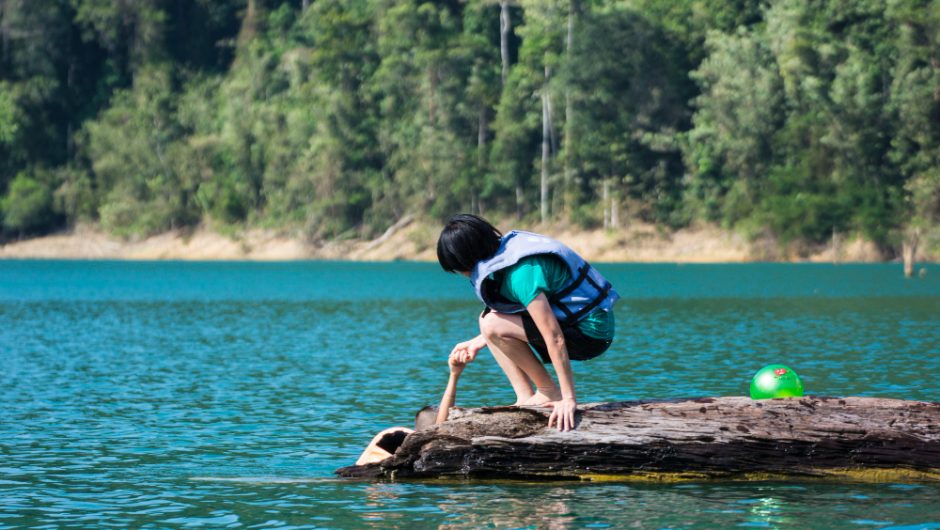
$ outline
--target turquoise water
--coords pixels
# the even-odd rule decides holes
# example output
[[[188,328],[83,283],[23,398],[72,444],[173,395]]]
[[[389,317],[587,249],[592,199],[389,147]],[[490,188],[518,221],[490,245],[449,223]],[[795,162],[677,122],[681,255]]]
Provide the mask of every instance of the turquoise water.
[[[924,484],[754,483],[630,484],[420,483],[375,484],[334,480],[333,469],[352,463],[374,433],[391,425],[408,424],[417,408],[437,401],[447,379],[446,356],[453,344],[471,336],[478,307],[464,278],[442,273],[436,265],[407,263],[162,263],[0,261],[0,527],[415,528],[539,527],[576,528],[940,528],[940,486]],[[746,394],[749,377],[764,364],[784,362],[800,372],[808,393],[940,400],[940,268],[929,266],[926,278],[905,280],[898,265],[600,265],[624,297],[617,308],[618,338],[605,356],[574,367],[580,401]],[[457,402],[466,406],[508,404],[514,397],[491,358],[483,354],[463,376]]]

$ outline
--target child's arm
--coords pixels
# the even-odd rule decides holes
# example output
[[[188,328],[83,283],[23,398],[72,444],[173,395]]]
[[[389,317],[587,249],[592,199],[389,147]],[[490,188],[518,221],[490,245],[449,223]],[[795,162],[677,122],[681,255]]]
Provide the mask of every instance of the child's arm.
[[[570,363],[570,359],[562,330],[544,293],[540,293],[527,307],[528,311],[542,336],[558,378],[562,399],[548,404],[554,408],[549,418],[548,428],[557,422],[558,430],[563,431],[573,430],[575,426],[575,416],[577,404],[573,375]]]
[[[448,365],[450,369],[450,374],[446,389],[440,403],[435,423],[442,423],[447,420],[450,408],[454,406],[456,396],[457,384],[460,375],[467,363],[460,362],[455,354],[451,354],[448,360]]]

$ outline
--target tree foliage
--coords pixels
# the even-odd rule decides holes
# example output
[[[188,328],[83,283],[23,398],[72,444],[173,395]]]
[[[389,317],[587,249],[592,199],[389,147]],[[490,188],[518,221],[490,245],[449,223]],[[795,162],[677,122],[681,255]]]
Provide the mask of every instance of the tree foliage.
[[[122,235],[146,234],[203,223],[301,229],[312,238],[373,236],[408,213],[439,219],[459,210],[535,218],[541,210],[553,222],[611,225],[613,210],[672,227],[703,220],[794,241],[820,242],[840,232],[863,234],[888,249],[898,249],[905,230],[933,231],[940,214],[940,7],[931,0],[753,0],[681,2],[662,0],[517,0],[507,3],[511,32],[501,35],[502,2],[494,0],[144,0],[129,3],[99,0],[6,0],[0,4],[0,192],[5,236],[50,231],[85,219]]]
[[[0,203],[0,210],[3,214],[2,223],[5,229],[21,234],[25,234],[42,228],[53,219],[52,204],[52,193],[46,185],[21,172],[10,184],[8,193]]]

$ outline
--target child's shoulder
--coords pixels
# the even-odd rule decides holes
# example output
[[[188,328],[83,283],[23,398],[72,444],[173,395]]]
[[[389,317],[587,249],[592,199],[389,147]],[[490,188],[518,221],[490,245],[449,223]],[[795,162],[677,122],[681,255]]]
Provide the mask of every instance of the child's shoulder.
[[[553,277],[565,269],[564,261],[550,254],[541,254],[524,257],[505,270],[505,276],[515,278],[527,278],[531,276],[548,277]]]
[[[514,266],[524,266],[546,268],[552,268],[565,263],[558,257],[552,254],[537,254],[535,255],[527,256],[519,260]]]

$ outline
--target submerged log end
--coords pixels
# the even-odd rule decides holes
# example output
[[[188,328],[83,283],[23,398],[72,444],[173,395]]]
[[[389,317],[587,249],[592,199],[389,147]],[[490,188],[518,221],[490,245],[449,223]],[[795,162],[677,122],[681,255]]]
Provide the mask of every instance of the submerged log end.
[[[857,397],[837,398],[811,397],[756,401],[742,397],[705,398],[650,402],[593,403],[579,408],[576,431],[562,432],[547,428],[548,408],[506,407],[454,410],[449,421],[408,435],[392,457],[373,465],[343,467],[335,472],[342,477],[376,480],[428,478],[566,479],[601,481],[622,480],[665,481],[720,479],[766,480],[791,477],[871,481],[940,481],[940,403]]]

